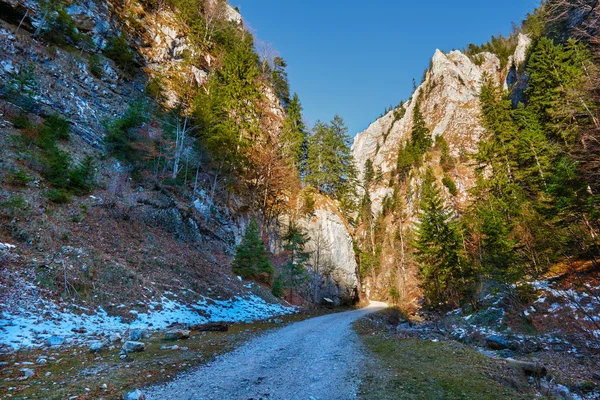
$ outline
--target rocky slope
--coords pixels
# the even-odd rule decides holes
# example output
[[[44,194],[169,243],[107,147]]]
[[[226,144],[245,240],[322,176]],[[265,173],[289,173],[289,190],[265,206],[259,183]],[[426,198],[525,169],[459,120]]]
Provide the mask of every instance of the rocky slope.
[[[469,200],[469,191],[474,185],[475,174],[470,158],[477,150],[478,143],[484,133],[480,120],[479,93],[483,76],[487,74],[506,86],[524,87],[526,78],[522,72],[527,49],[532,41],[526,36],[519,34],[515,50],[504,68],[497,55],[486,52],[470,56],[456,50],[446,54],[440,50],[436,51],[422,83],[408,101],[372,123],[367,130],[356,135],[352,149],[354,158],[362,182],[367,161],[371,160],[376,178],[366,189],[370,197],[373,219],[383,218],[382,211],[385,200],[399,195],[403,204],[402,214],[406,217],[388,216],[377,226],[384,231],[385,240],[372,246],[379,268],[365,277],[364,288],[367,294],[380,299],[386,299],[389,295],[390,280],[399,279],[410,284],[402,290],[408,303],[413,304],[418,296],[415,266],[407,270],[397,271],[400,257],[396,235],[402,223],[407,226],[415,219],[419,200],[418,196],[422,175],[426,168],[432,168],[448,204],[452,205],[458,215]],[[411,138],[411,131],[414,125],[414,111],[418,100],[422,115],[434,141],[442,136],[448,144],[452,167],[445,172],[442,166],[440,149],[434,148],[427,156],[419,170],[413,170],[404,186],[395,182],[397,161],[400,148]],[[356,230],[356,239],[361,243],[368,242],[376,227],[363,225]],[[453,181],[457,189],[454,195],[442,183],[442,179],[447,176]],[[364,194],[365,188],[359,187],[359,193]],[[512,93],[521,93],[517,89]]]
[[[450,149],[450,155],[457,160],[465,160],[466,156],[476,152],[479,140],[484,131],[480,124],[480,115],[478,98],[483,75],[488,74],[506,85],[511,85],[521,81],[521,76],[518,72],[523,65],[527,49],[532,41],[521,33],[515,53],[510,59],[507,68],[501,68],[501,62],[496,55],[489,53],[481,53],[472,59],[458,50],[446,54],[439,50],[435,52],[424,80],[413,95],[404,105],[401,118],[396,118],[397,110],[393,110],[371,124],[367,129],[356,136],[352,147],[355,163],[362,177],[367,159],[372,161],[374,170],[383,174],[383,178],[369,187],[374,215],[381,213],[382,200],[394,191],[387,183],[395,170],[400,145],[410,139],[416,96],[420,98],[420,109],[434,141],[439,136],[445,137]],[[467,163],[459,162],[456,169],[452,174],[459,189],[457,199],[458,203],[464,203],[468,198],[468,191],[472,186],[473,174]],[[408,206],[414,211],[412,199],[408,199]],[[431,165],[435,167],[439,162],[432,160]]]
[[[75,24],[78,32],[91,40],[77,44],[55,45],[36,34],[46,16],[37,1],[0,0],[0,150],[5,155],[0,162],[0,243],[8,244],[0,252],[0,322],[11,329],[2,328],[2,345],[15,347],[41,343],[54,333],[66,335],[75,325],[98,325],[89,332],[97,334],[99,330],[126,330],[132,326],[161,328],[181,318],[203,321],[226,318],[239,320],[261,318],[291,310],[270,295],[270,289],[240,281],[231,272],[230,263],[235,245],[239,243],[248,217],[245,204],[213,202],[204,190],[197,190],[192,197],[164,188],[150,180],[132,180],[130,168],[107,156],[104,146],[105,123],[122,117],[135,100],[153,97],[152,83],[159,80],[162,93],[159,100],[166,109],[177,104],[187,93],[186,88],[202,86],[216,65],[216,55],[209,51],[190,55],[189,29],[173,8],[163,7],[159,13],[135,2],[84,0],[65,4],[65,10]],[[54,113],[68,119],[71,138],[58,144],[78,164],[90,155],[94,160],[97,186],[89,196],[75,196],[69,204],[55,204],[46,199],[50,188],[41,175],[39,156],[31,143],[25,145],[21,138],[36,134],[34,128],[17,129],[14,122],[26,113],[28,126],[37,126]],[[350,237],[340,217],[329,209],[318,210],[307,225],[312,232],[326,235],[329,243],[343,243],[323,250],[332,261],[330,287],[336,288],[322,293],[338,302],[355,300],[358,284]],[[126,72],[100,50],[122,33],[133,52],[132,72]],[[285,114],[277,98],[266,88],[271,127],[280,126]],[[26,78],[25,87],[32,94],[26,106],[8,90],[17,80]],[[241,15],[227,4],[223,17],[243,29]],[[162,127],[152,120],[144,124],[142,130],[152,138]],[[46,314],[47,326],[37,330],[35,320]],[[23,178],[18,182],[13,178],[17,173]],[[98,317],[107,323],[96,324]],[[231,316],[236,309],[243,314]]]

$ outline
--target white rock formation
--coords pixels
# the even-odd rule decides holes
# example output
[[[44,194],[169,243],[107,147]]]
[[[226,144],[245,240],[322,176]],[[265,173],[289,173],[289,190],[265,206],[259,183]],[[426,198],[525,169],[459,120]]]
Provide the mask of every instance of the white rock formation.
[[[394,109],[370,125],[367,130],[356,135],[352,149],[355,162],[361,177],[367,160],[372,160],[375,171],[381,170],[385,178],[379,183],[369,187],[374,215],[380,213],[383,199],[393,192],[387,183],[396,166],[399,148],[410,139],[413,125],[413,114],[417,97],[420,102],[420,110],[433,137],[443,136],[449,144],[451,155],[456,158],[476,152],[478,143],[484,131],[480,124],[480,110],[478,97],[481,87],[482,78],[486,73],[495,78],[499,84],[506,80],[506,71],[501,71],[501,63],[497,56],[490,53],[480,53],[476,62],[458,50],[445,54],[437,49],[432,59],[431,67],[422,83],[413,96],[404,106],[406,111],[401,119],[395,120]],[[465,201],[468,197],[467,190],[472,187],[473,175],[471,167],[452,172],[454,181],[459,189],[458,202]],[[509,66],[522,64],[528,47],[532,41],[526,36],[520,35],[517,50],[510,60]]]
[[[350,302],[357,299],[359,287],[358,267],[355,257],[351,228],[339,211],[337,204],[333,200],[318,196],[317,207],[313,214],[299,221],[302,227],[306,232],[310,239],[306,246],[306,250],[311,252],[310,267],[313,272],[317,272],[322,276],[317,279],[319,301],[324,297],[332,299],[337,303]]]

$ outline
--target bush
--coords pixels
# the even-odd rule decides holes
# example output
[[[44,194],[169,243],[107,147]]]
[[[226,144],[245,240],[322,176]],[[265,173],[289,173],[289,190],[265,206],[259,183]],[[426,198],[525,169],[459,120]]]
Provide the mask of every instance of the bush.
[[[243,278],[249,278],[269,283],[274,272],[274,269],[269,260],[269,258],[263,242],[260,236],[257,222],[253,219],[249,223],[241,243],[236,249],[235,257],[232,266],[233,272]]]
[[[452,179],[448,176],[444,176],[442,180],[443,185],[447,188],[449,192],[452,196],[457,196],[458,192],[456,185]]]
[[[6,97],[10,102],[19,106],[26,110],[31,110],[35,103],[32,97],[37,91],[37,82],[35,74],[35,68],[33,64],[26,64],[19,67],[18,72],[12,74],[6,86]]]
[[[100,58],[97,54],[93,54],[89,56],[88,62],[89,72],[95,77],[99,79],[102,77],[104,71],[103,68]]]
[[[66,191],[62,189],[52,189],[48,191],[47,196],[48,200],[56,204],[64,204],[68,203],[71,199],[69,193]]]
[[[68,140],[70,137],[70,126],[67,120],[57,114],[54,114],[47,117],[39,131],[39,135],[40,147],[50,146],[57,140]]]
[[[58,4],[53,1],[47,1],[42,7],[48,16],[43,31],[43,37],[48,41],[59,45],[64,45],[69,44],[76,45],[81,41],[82,36],[77,29],[75,22],[62,5]]]
[[[69,191],[77,195],[83,195],[91,192],[95,185],[95,170],[92,158],[88,155],[80,166],[71,169],[69,173],[69,178],[68,187]]]
[[[284,279],[280,274],[274,281],[272,287],[272,293],[275,297],[282,298],[285,296],[285,284]]]
[[[155,101],[160,103],[164,101],[166,97],[165,98],[164,91],[164,84],[160,78],[155,77],[148,82],[145,88],[146,94]]]
[[[140,146],[136,146],[136,142],[139,142],[140,137],[135,130],[149,120],[150,116],[147,103],[143,101],[137,101],[132,104],[121,118],[111,121],[104,121],[105,128],[108,132],[104,139],[107,145],[108,151],[115,157],[121,161],[132,163],[138,161],[144,157],[144,151]]]
[[[33,125],[29,118],[29,115],[25,112],[20,112],[20,113],[10,119],[11,122],[16,129],[29,129],[33,128]]]
[[[12,216],[20,215],[24,214],[28,207],[28,205],[24,198],[15,196],[11,196],[6,200],[0,202],[0,213],[13,217]]]
[[[25,186],[29,183],[33,181],[33,178],[30,176],[24,171],[20,169],[16,169],[16,170],[8,174],[8,181],[12,184],[18,186]]]
[[[103,53],[109,58],[115,62],[115,64],[125,72],[132,73],[134,68],[135,55],[123,33],[118,36],[116,36],[108,40],[108,43]]]

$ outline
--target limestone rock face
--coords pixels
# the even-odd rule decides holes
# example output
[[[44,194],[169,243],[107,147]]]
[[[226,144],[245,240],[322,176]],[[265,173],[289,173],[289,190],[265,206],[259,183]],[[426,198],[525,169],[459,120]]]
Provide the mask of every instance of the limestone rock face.
[[[350,228],[333,200],[319,197],[318,206],[312,215],[301,221],[310,239],[306,246],[307,251],[311,251],[310,268],[313,273],[313,281],[316,297],[315,301],[321,302],[323,297],[332,299],[337,303],[347,303],[355,301],[358,295],[359,285],[358,267],[355,256]]]
[[[368,243],[367,247],[379,251],[377,271],[372,271],[365,277],[361,287],[367,297],[384,300],[389,297],[389,284],[391,279],[398,279],[404,304],[415,305],[420,296],[418,270],[413,265],[401,270],[401,279],[397,278],[398,250],[395,241],[400,227],[412,226],[418,217],[421,180],[426,169],[431,168],[447,204],[458,214],[468,206],[470,189],[474,187],[476,178],[471,156],[477,152],[478,144],[486,132],[482,126],[479,97],[483,78],[488,75],[499,85],[513,88],[513,93],[523,92],[527,86],[527,78],[523,65],[531,41],[526,35],[519,35],[514,53],[504,66],[497,55],[485,52],[469,56],[459,51],[453,51],[446,54],[439,50],[435,52],[423,82],[410,99],[374,122],[366,130],[355,137],[352,150],[361,181],[367,160],[372,161],[376,179],[367,186],[373,217],[380,217],[386,197],[392,198],[395,189],[402,202],[402,218],[398,214],[384,216],[378,229],[382,229],[384,240],[380,243],[371,243],[373,227],[365,223],[357,227],[354,236],[360,246]],[[442,137],[448,145],[448,161],[443,163],[441,148],[434,148],[425,155],[421,168],[412,170],[406,180],[398,182],[396,174],[399,150],[411,140],[416,104],[433,139]],[[364,188],[358,187],[359,195],[364,195]],[[518,95],[512,101],[519,102],[522,96]]]
[[[355,162],[361,177],[367,160],[372,160],[375,171],[381,171],[385,179],[369,188],[373,213],[378,214],[381,210],[382,200],[393,192],[387,184],[388,179],[395,170],[400,146],[410,139],[413,125],[413,113],[418,99],[421,112],[434,140],[439,136],[444,136],[450,148],[450,155],[459,160],[477,151],[477,145],[484,131],[480,123],[479,93],[483,76],[487,74],[496,79],[498,83],[506,83],[507,72],[502,70],[499,58],[492,53],[483,53],[471,58],[459,51],[453,51],[447,54],[437,50],[432,59],[430,69],[427,73],[425,79],[411,99],[404,104],[404,110],[393,110],[370,125],[367,130],[356,135],[352,149]],[[460,167],[451,174],[459,190],[457,201],[461,203],[467,200],[467,190],[473,186],[473,169]],[[509,61],[509,67],[516,72],[524,61],[526,52],[531,42],[527,36],[520,35],[517,50]],[[409,200],[409,208],[414,209]]]

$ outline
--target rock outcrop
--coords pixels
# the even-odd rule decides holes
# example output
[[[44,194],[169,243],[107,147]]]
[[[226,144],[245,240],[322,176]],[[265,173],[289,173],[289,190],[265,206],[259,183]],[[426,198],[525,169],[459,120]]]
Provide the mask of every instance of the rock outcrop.
[[[311,252],[310,266],[313,274],[313,285],[316,296],[315,300],[319,302],[324,298],[332,299],[337,303],[350,303],[357,300],[360,285],[358,270],[350,227],[334,200],[319,196],[317,200],[317,206],[313,214],[301,221],[310,239],[306,246],[307,251]]]
[[[392,199],[395,192],[402,198],[403,206],[402,214],[406,216],[404,224],[409,224],[417,218],[421,179],[426,168],[432,169],[447,202],[458,214],[468,205],[470,189],[475,185],[475,171],[470,157],[478,151],[478,144],[485,133],[480,121],[480,107],[479,96],[483,78],[488,75],[499,85],[516,88],[514,101],[520,101],[528,80],[523,66],[531,41],[527,36],[520,34],[517,39],[514,53],[504,65],[497,55],[485,52],[469,56],[457,50],[447,54],[437,49],[422,83],[410,99],[374,122],[363,132],[356,136],[352,148],[354,160],[362,182],[366,163],[371,160],[376,178],[366,187],[371,203],[371,210],[375,220],[381,215],[386,197]],[[377,259],[377,266],[362,286],[375,297],[385,297],[389,295],[389,282],[399,274],[395,240],[399,219],[395,217],[389,217],[379,222],[386,238],[383,243],[373,243],[373,226],[358,227],[355,237],[359,243],[368,241],[369,252]],[[423,163],[418,169],[413,169],[406,181],[398,182],[397,169],[399,151],[411,140],[416,104],[433,140],[441,136],[448,145],[448,154],[452,162],[442,166],[441,150],[435,148],[425,156]],[[404,301],[413,303],[418,295],[418,283],[416,271],[401,271],[405,292],[411,294]],[[441,182],[445,179],[456,185],[456,190],[452,190]],[[358,191],[363,195],[365,189],[359,186]]]

